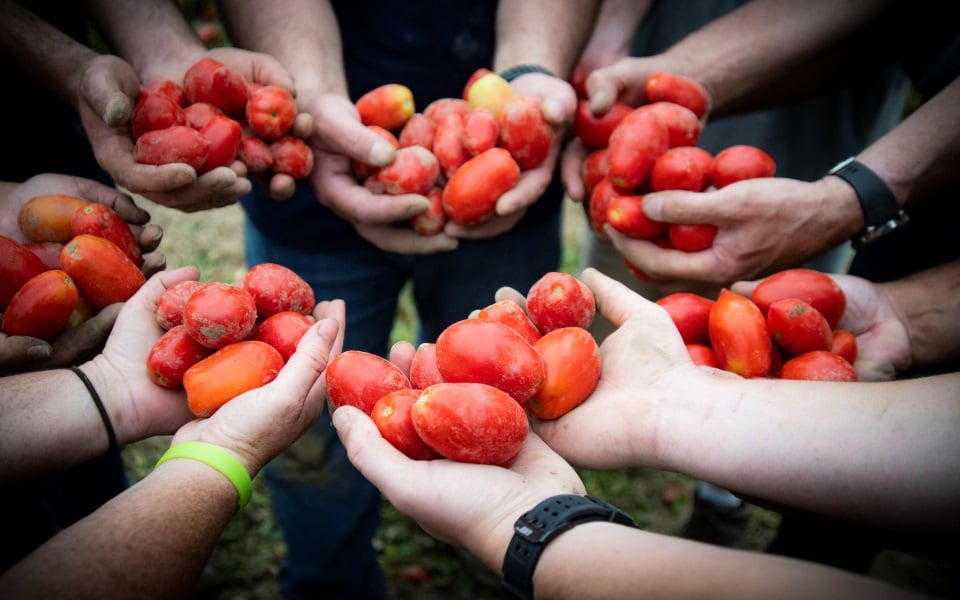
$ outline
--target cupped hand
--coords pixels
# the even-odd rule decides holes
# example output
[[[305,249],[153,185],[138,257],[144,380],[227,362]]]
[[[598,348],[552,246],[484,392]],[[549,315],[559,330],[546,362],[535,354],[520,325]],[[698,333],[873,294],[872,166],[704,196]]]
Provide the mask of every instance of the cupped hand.
[[[855,336],[857,343],[857,357],[854,366],[859,381],[880,381],[891,380],[911,367],[913,355],[907,328],[898,314],[884,288],[865,279],[849,275],[831,275],[844,293],[847,303],[842,317],[836,328],[848,331]],[[734,291],[749,297],[760,280],[737,282],[730,288]]]
[[[294,353],[274,380],[264,386],[244,393],[226,403],[208,418],[192,420],[177,431],[172,442],[201,441],[225,448],[237,456],[253,476],[268,462],[300,437],[321,415],[326,397],[326,389],[323,374],[327,365],[342,349],[345,318],[345,306],[342,300],[319,302],[312,314],[317,320],[304,335]]]
[[[410,459],[384,439],[369,416],[354,407],[344,406],[333,412],[333,423],[355,467],[384,494],[396,509],[414,519],[430,535],[444,542],[464,547],[498,573],[517,518],[543,500],[557,494],[585,494],[585,489],[575,470],[554,452],[533,432],[528,435],[516,460],[508,467],[463,463],[445,459],[418,461]]]
[[[46,194],[65,194],[104,204],[112,209],[129,224],[140,246],[144,261],[141,269],[147,277],[165,268],[165,255],[158,249],[163,235],[163,230],[157,225],[149,223],[150,216],[148,212],[139,207],[130,196],[116,189],[90,179],[58,174],[40,174],[32,177],[12,190],[0,215],[0,234],[24,242],[28,241],[19,227],[17,218],[20,208],[32,198]]]
[[[457,240],[443,234],[424,237],[405,225],[409,219],[430,207],[426,196],[415,194],[393,195],[373,193],[358,182],[354,174],[353,160],[381,167],[391,163],[396,155],[394,147],[361,123],[358,111],[348,98],[335,94],[323,94],[305,104],[313,118],[314,130],[308,141],[314,150],[315,166],[309,180],[320,203],[353,225],[361,237],[383,250],[409,254],[423,254],[456,249]]]
[[[715,370],[699,368],[691,361],[679,333],[669,315],[663,308],[637,294],[622,284],[593,269],[586,269],[580,277],[595,294],[598,311],[617,328],[601,345],[602,368],[600,378],[593,393],[579,406],[556,420],[534,420],[533,427],[548,445],[574,465],[593,468],[616,468],[628,466],[656,466],[660,419],[659,415],[684,403],[698,402],[696,382],[708,382],[711,377],[725,375]],[[500,290],[498,298],[508,297],[507,290]]]

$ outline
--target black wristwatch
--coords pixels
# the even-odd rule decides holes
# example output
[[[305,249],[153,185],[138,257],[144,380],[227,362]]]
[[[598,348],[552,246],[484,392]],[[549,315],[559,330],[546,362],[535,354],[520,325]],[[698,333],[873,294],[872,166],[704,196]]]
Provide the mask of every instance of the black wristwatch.
[[[910,218],[901,207],[890,189],[878,175],[861,163],[850,157],[839,163],[828,172],[846,181],[854,189],[864,215],[866,228],[851,239],[853,248],[858,249],[908,223]]]
[[[607,503],[592,497],[571,494],[554,496],[545,500],[519,518],[514,525],[514,535],[507,549],[503,564],[502,597],[507,600],[529,599],[533,597],[533,574],[539,558],[547,544],[559,535],[579,524],[596,521],[605,521],[633,527],[638,527],[633,519],[625,512]]]

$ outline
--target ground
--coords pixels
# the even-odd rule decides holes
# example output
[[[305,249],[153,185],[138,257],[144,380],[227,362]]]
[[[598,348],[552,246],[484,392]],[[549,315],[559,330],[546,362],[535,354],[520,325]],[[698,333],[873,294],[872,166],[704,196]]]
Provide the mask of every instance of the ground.
[[[469,598],[481,600],[499,598],[499,591],[481,583],[481,578],[471,576],[471,563],[450,547],[425,535],[414,522],[399,514],[385,500],[382,524],[375,542],[389,580],[392,595],[396,600]],[[268,491],[259,477],[254,479],[254,496],[248,507],[229,524],[213,555],[197,596],[219,600],[269,600],[280,598],[275,581],[285,546],[273,518]],[[170,268],[190,264],[200,266],[203,281],[238,281],[244,274],[242,239],[243,210],[235,206],[188,214],[158,206],[141,198],[137,201],[152,214],[152,220],[164,228],[163,250]],[[680,474],[643,469],[631,469],[611,472],[580,471],[589,492],[627,510],[644,529],[675,536],[690,512],[693,480]],[[923,560],[908,554],[885,552],[876,560],[873,575],[918,590],[945,596],[957,592],[957,566]],[[169,442],[169,437],[157,437],[126,447],[124,454],[130,478],[135,481],[149,472]],[[779,514],[755,507],[741,548],[760,552],[773,537],[779,518]],[[569,204],[566,211],[564,268],[575,268],[583,226],[581,207]],[[416,317],[406,298],[399,311],[394,338],[410,339]]]

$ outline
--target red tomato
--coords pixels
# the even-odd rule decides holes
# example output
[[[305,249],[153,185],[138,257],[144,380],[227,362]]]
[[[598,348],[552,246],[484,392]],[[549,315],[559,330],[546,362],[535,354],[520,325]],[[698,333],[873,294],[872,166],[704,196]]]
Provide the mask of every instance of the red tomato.
[[[277,173],[289,175],[295,179],[304,179],[312,172],[314,164],[313,152],[303,139],[288,135],[271,142],[269,146],[273,161],[273,170]]]
[[[197,342],[206,347],[216,349],[247,339],[251,334],[256,323],[257,313],[255,301],[252,296],[243,289],[219,282],[210,282],[190,295],[183,307],[183,323],[190,334]]]
[[[843,381],[852,382],[857,381],[857,375],[851,364],[847,360],[835,353],[823,350],[815,350],[794,357],[784,363],[779,374],[782,379],[801,380],[834,381]]]
[[[690,292],[676,292],[663,297],[656,302],[668,312],[686,344],[709,344],[709,332],[708,327],[710,311],[714,303],[711,299]]]
[[[141,267],[143,262],[141,250],[138,241],[128,223],[109,206],[98,203],[91,203],[75,211],[71,223],[71,229],[74,236],[82,234],[94,235],[108,239],[124,252],[136,266]]]
[[[835,328],[846,307],[846,298],[842,290],[828,274],[808,269],[788,269],[772,275],[760,281],[751,293],[751,298],[764,314],[774,301],[786,298],[795,298],[807,302],[823,314],[831,328]]]
[[[480,319],[465,319],[452,324],[439,335],[436,342],[436,357],[438,369],[445,382],[462,382],[481,383],[496,387],[509,394],[522,405],[539,390],[543,383],[545,374],[545,364],[540,354],[515,331],[502,323]]]
[[[181,162],[187,164],[199,171],[204,164],[210,151],[209,143],[197,130],[185,125],[181,125],[146,132],[137,139],[133,152],[136,163],[158,165]]]
[[[209,151],[205,160],[198,172],[204,173],[218,167],[229,166],[236,158],[243,134],[242,127],[239,122],[225,115],[213,116],[209,121],[199,132],[207,142]]]
[[[589,196],[600,182],[606,179],[608,167],[607,149],[603,148],[592,152],[585,157],[582,167],[582,175],[586,194]]]
[[[450,113],[439,118],[436,122],[433,143],[431,149],[438,161],[444,175],[449,179],[472,155],[465,145],[463,139],[465,116],[459,113]]]
[[[211,415],[224,404],[242,393],[265,385],[276,377],[283,365],[283,359],[275,349],[266,343],[253,340],[246,340],[227,345],[191,366],[183,375],[183,385],[187,395],[188,406],[192,413],[199,417],[207,417]]]
[[[19,210],[17,220],[20,229],[30,242],[52,242],[67,243],[73,236],[71,225],[74,212],[90,203],[87,199],[63,194],[43,194],[30,199]]]
[[[115,244],[104,238],[87,234],[80,234],[70,241],[62,248],[60,261],[62,269],[70,275],[81,294],[94,308],[101,308],[113,303],[126,301],[144,284],[145,278],[142,272]]]
[[[646,183],[650,172],[657,158],[669,148],[669,134],[665,125],[653,115],[638,108],[624,118],[610,136],[608,148],[608,177],[615,186],[626,188],[634,188]]]
[[[796,355],[815,350],[831,350],[833,334],[824,316],[808,303],[798,299],[786,298],[772,303],[767,312],[767,323],[769,331],[774,341],[791,355]]]
[[[520,176],[520,167],[507,150],[503,148],[492,148],[470,159],[461,166],[448,181],[444,189],[443,200],[443,208],[453,222],[466,225],[476,224],[493,215],[495,210],[497,200],[516,185]]]
[[[199,102],[185,107],[183,110],[186,117],[186,125],[199,131],[212,120],[215,116],[227,116],[222,110],[212,104],[204,102]]]
[[[0,236],[0,312],[5,310],[11,299],[26,282],[36,275],[48,270],[44,262],[23,244],[11,238],[4,236]]]
[[[412,91],[406,86],[396,83],[388,83],[368,91],[356,101],[355,105],[363,123],[367,125],[376,125],[392,131],[401,128],[415,111],[415,104]]]
[[[471,156],[475,156],[497,145],[500,139],[500,125],[493,113],[485,109],[476,109],[469,112],[464,118],[462,134],[464,146]]]
[[[697,366],[706,366],[719,369],[722,368],[714,351],[708,346],[703,344],[693,343],[691,344],[686,344],[686,348],[691,359]]]
[[[409,194],[425,195],[437,182],[440,175],[440,163],[437,157],[429,150],[420,146],[411,146],[397,149],[394,161],[379,170],[378,179],[384,186],[385,192],[392,195]]]
[[[835,330],[833,333],[833,339],[831,347],[831,351],[839,355],[848,361],[851,365],[855,364],[858,353],[858,346],[856,338],[851,332],[844,330]]]
[[[250,268],[243,280],[242,287],[255,300],[258,316],[262,319],[279,312],[292,311],[307,315],[311,314],[315,306],[315,299],[313,291],[309,284],[293,270],[277,263],[261,263]]]
[[[280,353],[286,363],[295,352],[300,340],[313,323],[311,318],[298,312],[290,311],[283,311],[269,316],[254,327],[252,338],[270,344]]]
[[[668,226],[665,222],[656,221],[647,217],[643,212],[642,205],[644,196],[638,195],[626,195],[614,197],[607,206],[606,220],[613,228],[627,236],[636,239],[654,240],[662,237],[666,234]]]
[[[131,119],[131,132],[134,141],[148,131],[158,130],[177,125],[187,125],[186,114],[179,104],[168,96],[161,94],[147,94],[141,93]]]
[[[578,102],[578,106],[574,121],[574,133],[588,150],[606,148],[611,134],[616,127],[633,109],[627,104],[616,101],[604,115],[594,115],[588,100],[583,99]]]
[[[714,158],[710,176],[713,183],[718,189],[742,180],[757,178],[771,177],[775,174],[776,168],[775,161],[765,152],[759,148],[748,145],[735,145],[718,152]]]
[[[377,401],[389,392],[401,389],[408,389],[412,387],[408,377],[398,367],[384,358],[368,352],[350,350],[340,354],[329,363],[325,371],[325,379],[331,400],[335,407],[346,405],[354,406],[369,414]]]
[[[717,226],[709,224],[693,224],[671,223],[668,227],[668,233],[669,239],[673,248],[686,252],[698,252],[709,248],[712,244],[718,230]]]
[[[441,457],[439,453],[429,446],[421,439],[414,426],[411,414],[411,408],[421,395],[421,390],[415,389],[402,389],[390,392],[379,399],[374,405],[371,411],[371,417],[383,437],[408,457],[415,460],[428,460]]]
[[[421,439],[446,458],[462,462],[499,465],[506,466],[515,459],[528,433],[527,413],[510,395],[497,388],[480,383],[439,383],[425,389],[411,408],[411,417],[415,428]]]
[[[633,194],[630,190],[617,187],[608,179],[604,178],[597,182],[590,195],[588,210],[588,215],[591,228],[600,240],[605,240],[609,239],[604,229],[607,219],[610,204],[617,198],[621,196],[627,196]]]
[[[443,189],[434,185],[425,195],[430,203],[429,207],[424,211],[415,215],[410,220],[413,228],[418,234],[427,236],[435,235],[441,232],[444,228],[449,219],[443,209],[442,199],[443,197]]]
[[[436,122],[432,120],[423,113],[415,113],[408,120],[401,130],[399,136],[397,137],[398,147],[406,147],[418,145],[428,149],[432,149],[437,126]]]
[[[189,103],[206,102],[213,104],[232,117],[242,117],[248,100],[249,94],[246,82],[240,73],[209,57],[205,57],[192,65],[184,75],[183,88]]]
[[[724,288],[710,310],[708,327],[711,345],[722,368],[747,378],[768,376],[772,363],[772,344],[764,317],[759,308],[749,299]]]
[[[573,326],[588,328],[595,318],[596,306],[593,292],[581,281],[572,275],[562,272],[548,272],[531,286],[526,295],[526,310],[539,331],[544,334],[559,328]]]
[[[29,336],[51,341],[64,330],[78,302],[79,292],[68,274],[62,270],[46,270],[31,278],[14,294],[2,316],[0,327],[4,333],[13,336]]]
[[[194,280],[186,280],[178,283],[164,291],[157,303],[156,314],[158,324],[166,331],[183,323],[183,308],[188,298],[195,292],[204,286],[204,283]]]
[[[666,127],[668,134],[668,147],[693,146],[698,142],[702,131],[702,124],[699,117],[690,109],[678,103],[663,101],[656,101],[642,106],[637,109],[653,115]]]
[[[595,339],[587,330],[579,327],[564,327],[550,332],[541,337],[533,346],[543,357],[546,367],[546,377],[543,386],[527,403],[527,407],[532,414],[541,419],[556,419],[571,411],[587,399],[595,388],[601,374],[601,357],[599,348]]]
[[[148,374],[151,380],[158,385],[171,389],[179,388],[182,384],[184,375],[188,369],[201,360],[211,355],[213,350],[205,347],[196,342],[189,334],[183,325],[177,325],[164,333],[155,343],[148,355],[146,363]]]
[[[513,300],[502,300],[481,309],[478,314],[478,318],[499,322],[511,328],[523,337],[525,341],[532,345],[541,337],[541,333],[521,306]]]
[[[702,118],[706,113],[709,104],[707,92],[698,82],[690,78],[664,71],[660,71],[651,75],[648,79],[645,87],[647,98],[650,102],[666,101],[684,106],[691,110],[698,118]]]
[[[704,184],[705,176],[700,162],[687,150],[690,146],[682,146],[669,149],[655,161],[650,174],[650,186],[653,191],[674,190],[682,190],[699,192],[705,188]]]
[[[276,139],[288,133],[294,123],[297,113],[296,101],[292,93],[281,87],[270,85],[265,85],[254,92],[250,95],[245,108],[245,117],[250,128],[256,135],[266,139]]]
[[[410,368],[410,380],[414,388],[421,390],[426,388],[436,383],[440,383],[444,381],[437,366],[436,355],[436,343],[422,343],[417,349],[412,360]]]

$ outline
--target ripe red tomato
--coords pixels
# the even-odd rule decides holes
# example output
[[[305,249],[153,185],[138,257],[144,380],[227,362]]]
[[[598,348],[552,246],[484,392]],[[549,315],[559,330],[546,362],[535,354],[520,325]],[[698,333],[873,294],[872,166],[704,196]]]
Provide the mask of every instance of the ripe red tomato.
[[[4,333],[13,336],[29,336],[51,341],[64,330],[78,302],[79,292],[68,274],[62,270],[47,270],[32,277],[14,294],[2,316],[0,327]]]
[[[411,408],[411,416],[415,429],[424,442],[448,459],[471,463],[507,466],[515,459],[528,433],[527,413],[510,395],[497,388],[481,383],[439,383],[425,389]]]
[[[846,307],[846,300],[844,292],[828,274],[808,269],[788,269],[774,274],[760,281],[751,293],[751,298],[764,314],[774,301],[786,298],[796,298],[809,303],[823,315],[832,329],[836,327]]]
[[[772,303],[767,312],[767,323],[769,331],[774,341],[791,355],[796,355],[815,350],[831,350],[833,335],[829,325],[821,313],[808,303],[798,299],[786,298]]]
[[[651,102],[665,101],[679,104],[688,108],[700,119],[705,115],[709,105],[708,95],[702,85],[690,78],[664,71],[660,71],[651,75],[647,80],[645,88],[647,99]]]
[[[159,165],[181,162],[189,165],[199,172],[205,161],[210,151],[209,144],[199,132],[191,127],[184,125],[180,125],[146,132],[137,139],[134,149],[134,157],[137,163]]]
[[[657,158],[669,148],[669,134],[665,125],[653,115],[638,108],[626,116],[614,130],[609,139],[608,152],[608,177],[615,186],[626,188],[635,188],[646,183],[650,172]]]
[[[211,355],[214,351],[199,344],[191,337],[183,325],[177,325],[164,333],[155,343],[148,355],[146,364],[149,377],[156,384],[166,388],[175,389],[182,385],[184,375],[188,369],[201,360]]]
[[[718,230],[717,226],[709,224],[693,224],[671,223],[668,227],[668,236],[673,248],[686,252],[698,252],[709,248],[712,244]]]
[[[686,348],[691,359],[697,366],[706,366],[719,369],[722,368],[714,351],[708,346],[703,344],[693,343],[691,344],[686,344]]]
[[[184,305],[183,314],[183,323],[190,334],[197,342],[206,347],[216,349],[247,339],[251,334],[256,323],[257,314],[256,305],[252,296],[243,289],[219,282],[209,282],[189,296]]]
[[[643,212],[642,206],[644,197],[640,195],[626,195],[613,198],[607,206],[606,220],[613,228],[627,236],[636,239],[656,240],[666,235],[668,225],[663,222],[656,221],[647,217]]]
[[[539,390],[543,383],[545,374],[545,364],[540,354],[515,331],[502,323],[480,319],[465,319],[452,324],[443,331],[436,340],[436,353],[437,367],[445,382],[460,382],[483,383],[500,389],[511,395],[518,403],[523,404]]]
[[[213,104],[221,109],[228,115],[239,118],[243,116],[249,93],[245,79],[240,73],[209,57],[204,57],[189,68],[184,76],[183,86],[185,94],[189,103],[206,102]]]
[[[445,381],[437,368],[436,353],[436,343],[422,343],[417,349],[412,360],[410,368],[410,380],[414,388],[420,390],[425,389],[431,385]]]
[[[257,136],[267,139],[277,139],[288,133],[294,123],[297,112],[296,101],[291,92],[281,87],[270,85],[265,85],[254,92],[249,96],[245,109],[246,122]]]
[[[292,269],[276,263],[261,263],[250,268],[243,280],[242,287],[255,301],[258,317],[262,319],[279,312],[292,311],[307,315],[311,314],[315,306],[315,299],[313,291],[309,284]]]
[[[520,176],[520,167],[507,150],[503,148],[492,148],[470,159],[460,166],[446,184],[443,195],[443,208],[452,221],[465,225],[476,224],[493,215],[495,211],[497,200],[516,185]]]
[[[831,351],[839,355],[848,361],[851,365],[855,364],[858,353],[858,346],[856,338],[851,332],[844,330],[835,330],[833,333],[833,341],[831,347]]]
[[[583,99],[578,102],[578,106],[574,121],[574,133],[579,138],[586,149],[593,150],[607,147],[610,136],[616,127],[633,109],[627,104],[616,101],[604,115],[594,115],[588,100]]]
[[[325,371],[325,379],[331,400],[335,407],[346,405],[354,406],[369,414],[377,401],[389,392],[400,389],[408,389],[412,387],[408,377],[398,367],[384,358],[368,352],[350,350],[340,354],[329,363]]]
[[[502,300],[485,307],[478,312],[478,318],[493,321],[499,322],[511,328],[523,337],[525,341],[532,345],[541,337],[541,333],[521,306],[513,300]]]
[[[141,93],[131,119],[131,134],[135,140],[148,131],[158,130],[177,125],[186,125],[187,121],[185,112],[178,103],[166,95],[154,93],[150,94]]]
[[[128,223],[117,213],[107,205],[99,203],[91,203],[75,211],[71,223],[71,228],[73,235],[88,234],[98,236],[109,240],[124,252],[136,266],[141,267],[143,262],[141,250],[139,244]]]
[[[415,429],[411,414],[411,408],[421,395],[421,389],[402,389],[390,392],[379,399],[374,405],[371,411],[371,417],[383,437],[408,457],[415,460],[428,460],[441,457],[439,453],[425,443]]]
[[[766,177],[771,177],[775,174],[776,166],[775,161],[765,152],[761,149],[750,145],[735,145],[718,152],[714,158],[710,176],[713,183],[718,189],[742,180]]]
[[[572,275],[562,272],[549,272],[544,275],[531,286],[526,295],[526,310],[539,331],[544,334],[556,329],[572,326],[588,328],[595,317],[596,305],[593,293],[584,283]]]
[[[747,378],[768,376],[772,363],[772,344],[765,319],[759,308],[748,298],[734,293],[727,289],[723,289],[710,311],[708,327],[711,345],[722,368]]]
[[[685,344],[709,344],[709,332],[708,327],[710,311],[714,303],[711,299],[690,292],[676,292],[663,297],[655,302],[667,311],[680,333]]]
[[[101,308],[113,303],[126,301],[144,284],[145,278],[142,272],[115,244],[104,238],[87,234],[82,234],[75,237],[62,248],[60,261],[62,269],[70,275],[82,296],[96,308]]]
[[[243,133],[242,128],[239,122],[225,115],[218,115],[211,118],[208,122],[199,132],[207,142],[209,151],[205,160],[198,172],[204,173],[218,167],[229,166],[236,158]]]
[[[4,236],[0,236],[0,312],[5,310],[11,299],[24,284],[33,277],[47,270],[46,266],[43,261],[28,249],[25,245],[14,239]]]
[[[294,353],[300,340],[313,323],[311,318],[298,312],[290,311],[284,311],[271,315],[255,326],[251,338],[270,344],[280,353],[286,363]]]
[[[543,386],[527,403],[527,407],[532,414],[541,419],[556,419],[571,411],[585,401],[593,391],[599,379],[601,371],[601,357],[599,348],[595,339],[587,330],[579,327],[565,327],[551,331],[540,338],[533,346],[543,357],[546,367],[546,376]]]
[[[194,280],[186,280],[178,283],[164,291],[157,303],[156,314],[158,324],[166,331],[183,323],[183,308],[188,298],[195,292],[204,286],[204,283]]]
[[[314,164],[314,157],[311,148],[301,139],[293,136],[287,135],[272,142],[269,146],[273,161],[273,169],[277,173],[290,175],[293,179],[304,179],[312,172]]]
[[[842,357],[832,352],[823,350],[815,350],[794,357],[784,363],[779,374],[782,379],[801,380],[834,381],[846,381],[850,382],[857,381],[857,375],[851,364]]]
[[[705,176],[700,162],[686,150],[692,146],[682,146],[669,149],[655,161],[650,174],[650,186],[653,191],[674,190],[682,190],[698,192],[705,188],[704,184]]]

